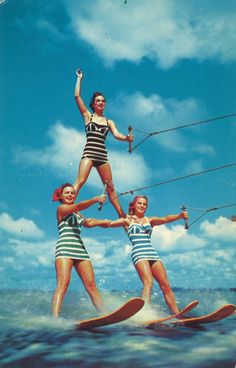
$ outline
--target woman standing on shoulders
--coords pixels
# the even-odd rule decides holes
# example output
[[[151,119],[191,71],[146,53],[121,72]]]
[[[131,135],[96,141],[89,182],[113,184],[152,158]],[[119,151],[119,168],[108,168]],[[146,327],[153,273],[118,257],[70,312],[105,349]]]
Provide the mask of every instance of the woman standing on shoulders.
[[[129,206],[129,214],[124,220],[124,218],[109,222],[108,227],[116,227],[123,226],[125,229],[132,244],[132,250],[131,254],[132,260],[141,280],[143,284],[142,297],[146,302],[150,303],[151,297],[151,292],[153,285],[153,278],[157,281],[163,293],[167,305],[174,314],[178,313],[179,311],[174,294],[170,286],[165,268],[162,261],[151,244],[151,236],[153,227],[172,222],[181,219],[187,219],[187,213],[183,211],[179,214],[175,215],[168,215],[164,217],[146,217],[145,214],[148,204],[148,200],[146,196],[136,196]]]
[[[83,210],[98,202],[101,203],[105,201],[105,195],[100,196],[75,204],[74,201],[76,196],[74,188],[71,184],[67,183],[56,189],[53,195],[53,200],[61,202],[57,210],[57,217],[59,236],[56,247],[55,258],[56,256],[55,264],[57,279],[57,287],[52,299],[52,313],[54,317],[58,317],[61,311],[62,303],[68,288],[70,281],[72,267],[75,268],[85,287],[94,305],[98,311],[103,312],[105,310],[103,302],[96,286],[92,264],[88,253],[84,245],[80,235],[81,231],[81,226],[90,227],[107,225],[108,221],[106,220],[86,219],[77,211]]]
[[[102,93],[96,91],[93,95],[89,106],[92,110],[92,114],[86,107],[81,97],[81,83],[83,75],[81,70],[79,68],[76,73],[77,75],[77,80],[75,88],[75,98],[80,112],[83,118],[85,126],[87,140],[80,163],[78,175],[74,185],[75,190],[77,195],[79,191],[86,181],[92,168],[95,167],[103,183],[107,185],[107,192],[110,200],[120,217],[124,217],[125,215],[121,207],[115,192],[112,177],[111,167],[108,160],[106,147],[105,146],[105,140],[108,133],[110,130],[116,139],[123,141],[132,142],[133,140],[132,135],[123,135],[118,131],[114,122],[104,116],[104,112],[106,101]]]

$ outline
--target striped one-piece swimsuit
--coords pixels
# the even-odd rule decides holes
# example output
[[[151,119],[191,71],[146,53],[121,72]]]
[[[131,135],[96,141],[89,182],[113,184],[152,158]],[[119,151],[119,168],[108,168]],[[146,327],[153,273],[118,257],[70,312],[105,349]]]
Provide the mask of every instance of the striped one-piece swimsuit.
[[[152,227],[146,218],[147,223],[143,224],[143,225],[136,223],[133,220],[132,222],[129,226],[127,232],[127,234],[132,244],[132,250],[131,255],[134,265],[138,263],[141,260],[159,261],[161,260],[157,253],[151,244],[151,241]]]
[[[99,164],[107,163],[108,162],[107,151],[105,145],[105,140],[109,130],[109,123],[107,118],[106,121],[106,126],[104,123],[103,125],[92,121],[93,117],[91,114],[91,118],[89,122],[85,127],[86,131],[86,136],[87,140],[84,149],[83,153],[82,158],[88,158],[92,160],[95,164],[96,167],[96,163]]]
[[[59,238],[56,245],[55,256],[57,258],[68,258],[82,260],[90,260],[89,255],[84,245],[80,235],[81,231],[81,227],[84,220],[78,213],[72,213],[63,218],[63,219],[59,225],[58,224]]]

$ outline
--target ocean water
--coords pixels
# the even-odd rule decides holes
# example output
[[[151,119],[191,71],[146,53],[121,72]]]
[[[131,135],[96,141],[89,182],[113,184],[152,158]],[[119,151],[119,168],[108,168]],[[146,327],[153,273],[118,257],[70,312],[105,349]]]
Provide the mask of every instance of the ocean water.
[[[52,293],[43,291],[3,290],[0,293],[0,317],[1,323],[0,336],[0,366],[13,368],[40,367],[56,367],[61,368],[74,367],[85,368],[89,367],[98,368],[114,367],[125,368],[131,367],[142,368],[150,367],[203,368],[234,368],[236,361],[236,351],[235,314],[219,322],[192,327],[174,326],[169,323],[160,325],[152,329],[143,327],[140,322],[153,318],[165,316],[169,313],[160,293],[154,292],[151,308],[146,306],[136,315],[127,321],[115,325],[103,327],[92,331],[81,331],[76,329],[74,324],[76,320],[86,319],[98,315],[85,293],[69,292],[65,299],[61,316],[58,320],[51,318],[50,311],[50,305]],[[227,303],[236,303],[235,290],[175,290],[175,294],[181,308],[193,300],[200,300],[199,306],[189,313],[193,316],[209,313]],[[138,296],[139,292],[128,292],[112,291],[102,293],[106,303],[110,311],[117,308],[131,297]]]

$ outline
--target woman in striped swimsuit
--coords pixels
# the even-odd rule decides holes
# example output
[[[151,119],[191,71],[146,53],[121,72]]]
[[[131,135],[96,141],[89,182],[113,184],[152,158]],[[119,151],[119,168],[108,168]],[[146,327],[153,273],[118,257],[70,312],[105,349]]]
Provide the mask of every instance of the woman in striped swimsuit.
[[[67,183],[56,190],[53,196],[53,200],[61,202],[57,210],[57,214],[59,237],[56,247],[55,258],[56,256],[55,263],[57,278],[57,287],[52,299],[52,313],[54,317],[58,317],[61,309],[62,303],[69,285],[72,268],[73,266],[75,268],[85,287],[94,305],[99,312],[104,312],[104,305],[98,290],[96,286],[92,264],[88,253],[84,245],[80,235],[81,231],[81,226],[90,227],[107,225],[108,220],[85,219],[78,211],[83,210],[98,202],[104,202],[105,198],[105,195],[100,196],[92,199],[75,204],[74,201],[76,196],[74,188],[71,184]]]
[[[92,97],[90,104],[93,113],[90,112],[85,105],[81,97],[81,83],[83,75],[80,69],[76,71],[77,79],[75,90],[75,98],[79,109],[84,121],[85,125],[87,141],[83,153],[80,164],[78,175],[74,185],[77,194],[89,176],[92,167],[95,167],[103,183],[107,185],[107,192],[110,200],[120,217],[124,217],[125,216],[115,192],[112,177],[112,172],[107,156],[107,151],[105,145],[105,140],[108,133],[110,130],[116,139],[123,141],[132,142],[133,138],[132,135],[122,135],[117,129],[115,123],[111,120],[104,117],[105,99],[103,95],[99,92],[95,92]]]
[[[151,292],[153,285],[153,278],[157,281],[163,293],[166,302],[171,311],[175,314],[179,311],[174,294],[170,286],[165,268],[157,253],[151,244],[151,235],[153,227],[175,221],[181,219],[187,219],[187,213],[183,211],[179,214],[175,215],[170,215],[163,217],[145,217],[148,201],[147,197],[143,196],[136,196],[129,206],[129,214],[126,218],[110,222],[109,227],[116,227],[123,226],[126,230],[128,236],[132,244],[132,250],[131,254],[132,260],[141,280],[143,284],[142,297],[150,304]]]

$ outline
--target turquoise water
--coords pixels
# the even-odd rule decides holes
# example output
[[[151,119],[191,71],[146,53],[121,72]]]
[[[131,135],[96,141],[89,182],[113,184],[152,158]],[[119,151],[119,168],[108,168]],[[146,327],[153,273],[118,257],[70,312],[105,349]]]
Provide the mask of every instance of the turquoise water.
[[[168,312],[161,294],[154,292],[152,308],[146,307],[135,316],[129,320],[116,325],[108,326],[92,331],[84,331],[76,330],[74,326],[75,321],[92,317],[97,315],[86,294],[82,293],[69,292],[64,303],[61,318],[55,320],[51,318],[50,313],[51,292],[1,290],[0,294],[1,338],[0,366],[13,368],[28,367],[58,367],[62,368],[73,367],[83,368],[88,367],[98,368],[115,367],[123,368],[128,367],[144,368],[148,367],[207,368],[234,368],[236,339],[235,328],[235,315],[219,322],[191,327],[175,326],[167,324],[150,329],[140,326],[141,322],[152,318],[166,316]],[[236,303],[235,290],[176,290],[175,294],[181,308],[193,300],[198,299],[201,303],[190,314],[194,316],[208,313],[227,303]],[[104,292],[103,296],[110,310],[117,308],[131,297],[138,296],[139,292],[114,292]]]

